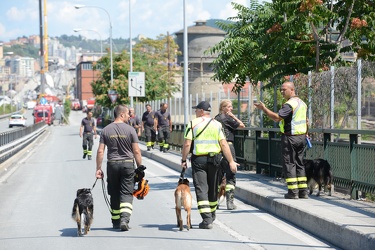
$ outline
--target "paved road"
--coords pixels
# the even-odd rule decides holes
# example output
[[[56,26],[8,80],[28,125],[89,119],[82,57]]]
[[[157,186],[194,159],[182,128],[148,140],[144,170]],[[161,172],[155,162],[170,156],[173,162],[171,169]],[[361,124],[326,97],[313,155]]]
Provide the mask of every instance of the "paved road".
[[[131,230],[127,232],[114,231],[111,227],[110,215],[103,198],[101,183],[98,182],[93,190],[95,208],[92,229],[86,237],[76,237],[76,224],[70,217],[76,190],[83,187],[91,188],[95,180],[95,161],[82,160],[81,139],[78,134],[80,121],[85,115],[80,112],[72,112],[69,126],[51,126],[43,138],[39,139],[31,146],[0,167],[0,249],[113,249],[117,248],[138,249],[166,249],[170,248],[189,249],[305,249],[338,249],[292,225],[250,205],[237,201],[238,211],[218,210],[217,219],[212,230],[202,230],[197,228],[201,219],[194,199],[194,208],[192,212],[192,221],[193,229],[180,232],[176,226],[173,192],[180,174],[166,166],[143,157],[144,163],[147,167],[146,176],[150,183],[151,190],[145,200],[134,200],[134,209],[130,224]],[[93,149],[95,155],[98,144],[98,138]]]

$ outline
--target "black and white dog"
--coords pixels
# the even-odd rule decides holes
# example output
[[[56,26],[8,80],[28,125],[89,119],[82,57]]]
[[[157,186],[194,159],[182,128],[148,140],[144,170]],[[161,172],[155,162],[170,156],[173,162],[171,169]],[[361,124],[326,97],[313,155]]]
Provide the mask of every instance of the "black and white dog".
[[[307,183],[309,190],[309,194],[311,195],[316,185],[320,186],[319,187],[318,191],[317,196],[319,196],[322,189],[322,185],[323,187],[328,190],[328,195],[331,196],[332,174],[331,167],[327,160],[322,159],[306,160],[305,158],[304,162],[306,175],[307,179]]]
[[[93,208],[94,210],[93,202],[93,198],[91,193],[91,189],[86,188],[82,188],[77,190],[76,199],[74,200],[74,204],[72,212],[72,217],[77,223],[77,235],[79,236],[86,235],[90,229],[93,219]],[[81,224],[83,222],[84,227],[84,231],[82,234],[82,228]]]

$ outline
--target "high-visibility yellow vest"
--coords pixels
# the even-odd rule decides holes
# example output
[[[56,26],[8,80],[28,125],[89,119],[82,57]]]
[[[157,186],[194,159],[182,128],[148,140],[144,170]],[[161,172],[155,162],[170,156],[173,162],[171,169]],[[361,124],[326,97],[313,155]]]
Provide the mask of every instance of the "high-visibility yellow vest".
[[[226,138],[222,130],[222,125],[218,122],[214,118],[206,128],[205,127],[212,118],[206,117],[198,117],[191,121],[188,125],[186,129],[184,138],[187,139],[194,140],[194,147],[192,153],[197,156],[202,155],[206,155],[209,153],[220,153],[221,149],[219,141]],[[197,136],[204,128],[204,131],[196,138],[192,138]]]
[[[291,97],[286,103],[290,105],[292,107],[293,111],[291,123],[291,135],[295,135],[306,134],[307,132],[307,122],[306,120],[307,106],[300,98],[296,97]],[[280,130],[283,134],[285,130],[284,125],[285,127],[285,122],[286,121],[282,120],[279,122]]]

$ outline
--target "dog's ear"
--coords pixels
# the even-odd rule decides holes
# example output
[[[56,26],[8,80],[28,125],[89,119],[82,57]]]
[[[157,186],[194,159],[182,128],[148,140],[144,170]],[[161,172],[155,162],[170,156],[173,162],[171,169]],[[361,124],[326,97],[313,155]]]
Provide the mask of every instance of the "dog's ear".
[[[189,185],[189,181],[186,177],[184,180],[183,178],[183,184]]]

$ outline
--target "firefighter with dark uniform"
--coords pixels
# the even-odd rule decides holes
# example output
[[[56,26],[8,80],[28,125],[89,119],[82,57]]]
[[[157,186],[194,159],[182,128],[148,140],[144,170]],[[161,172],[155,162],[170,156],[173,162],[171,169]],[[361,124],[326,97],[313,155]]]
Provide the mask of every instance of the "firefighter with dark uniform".
[[[143,113],[142,118],[142,123],[143,129],[141,130],[145,131],[145,132],[147,151],[150,151],[154,146],[156,139],[156,131],[154,125],[155,115],[155,111],[152,111],[152,108],[150,104],[146,104],[146,111]]]
[[[196,118],[189,123],[185,131],[184,138],[185,138],[182,151],[181,167],[187,169],[187,155],[191,152],[192,175],[194,184],[199,212],[203,220],[198,226],[202,229],[211,229],[216,216],[218,185],[218,181],[217,177],[220,166],[220,162],[223,154],[228,161],[232,172],[236,173],[238,164],[234,161],[228,144],[223,133],[221,123],[210,117],[211,105],[207,102],[202,100],[198,105],[193,107],[196,113]]]
[[[221,101],[219,109],[220,113],[214,118],[221,123],[224,131],[225,136],[230,148],[233,159],[236,160],[236,155],[234,145],[233,146],[234,140],[234,133],[237,128],[244,128],[245,126],[242,121],[237,118],[232,112],[233,108],[231,100],[227,99]],[[236,209],[234,202],[234,192],[236,184],[236,178],[234,173],[230,170],[229,166],[228,161],[224,158],[221,163],[222,171],[219,171],[219,175],[218,180],[221,181],[224,173],[226,178],[226,182],[225,191],[226,197],[227,209],[230,210]]]
[[[255,104],[256,107],[261,110],[274,121],[279,122],[280,132],[282,133],[281,142],[283,158],[283,170],[288,189],[288,193],[284,195],[285,199],[296,199],[301,198],[306,199],[308,198],[307,189],[307,180],[305,172],[305,168],[303,162],[303,154],[306,143],[306,136],[308,128],[307,123],[307,106],[300,98],[296,96],[294,83],[290,82],[284,82],[281,87],[281,92],[283,96],[287,101],[277,113],[273,112],[267,108],[265,106],[262,102]]]
[[[96,178],[103,179],[102,163],[106,147],[108,148],[107,153],[107,187],[110,200],[113,228],[123,231],[128,231],[130,218],[133,210],[133,196],[136,174],[138,169],[144,170],[145,168],[142,164],[142,158],[140,149],[138,144],[139,140],[136,131],[127,123],[129,118],[129,111],[127,107],[123,105],[118,105],[114,111],[115,121],[105,127],[102,131],[96,159]],[[134,162],[135,162],[139,168],[135,169]]]
[[[94,135],[96,140],[97,136],[97,133],[95,124],[95,120],[92,118],[93,114],[91,111],[88,111],[86,117],[82,119],[80,129],[80,135],[81,139],[83,136],[83,141],[82,145],[83,149],[83,159],[85,159],[87,155],[89,160],[93,159],[92,158],[92,148],[94,143],[93,139]]]
[[[170,113],[167,111],[168,105],[167,103],[161,103],[160,106],[160,110],[158,110],[155,114],[155,126],[158,130],[158,138],[160,151],[165,153],[169,150],[169,145],[168,141],[170,137],[170,133],[172,132],[172,123]]]

